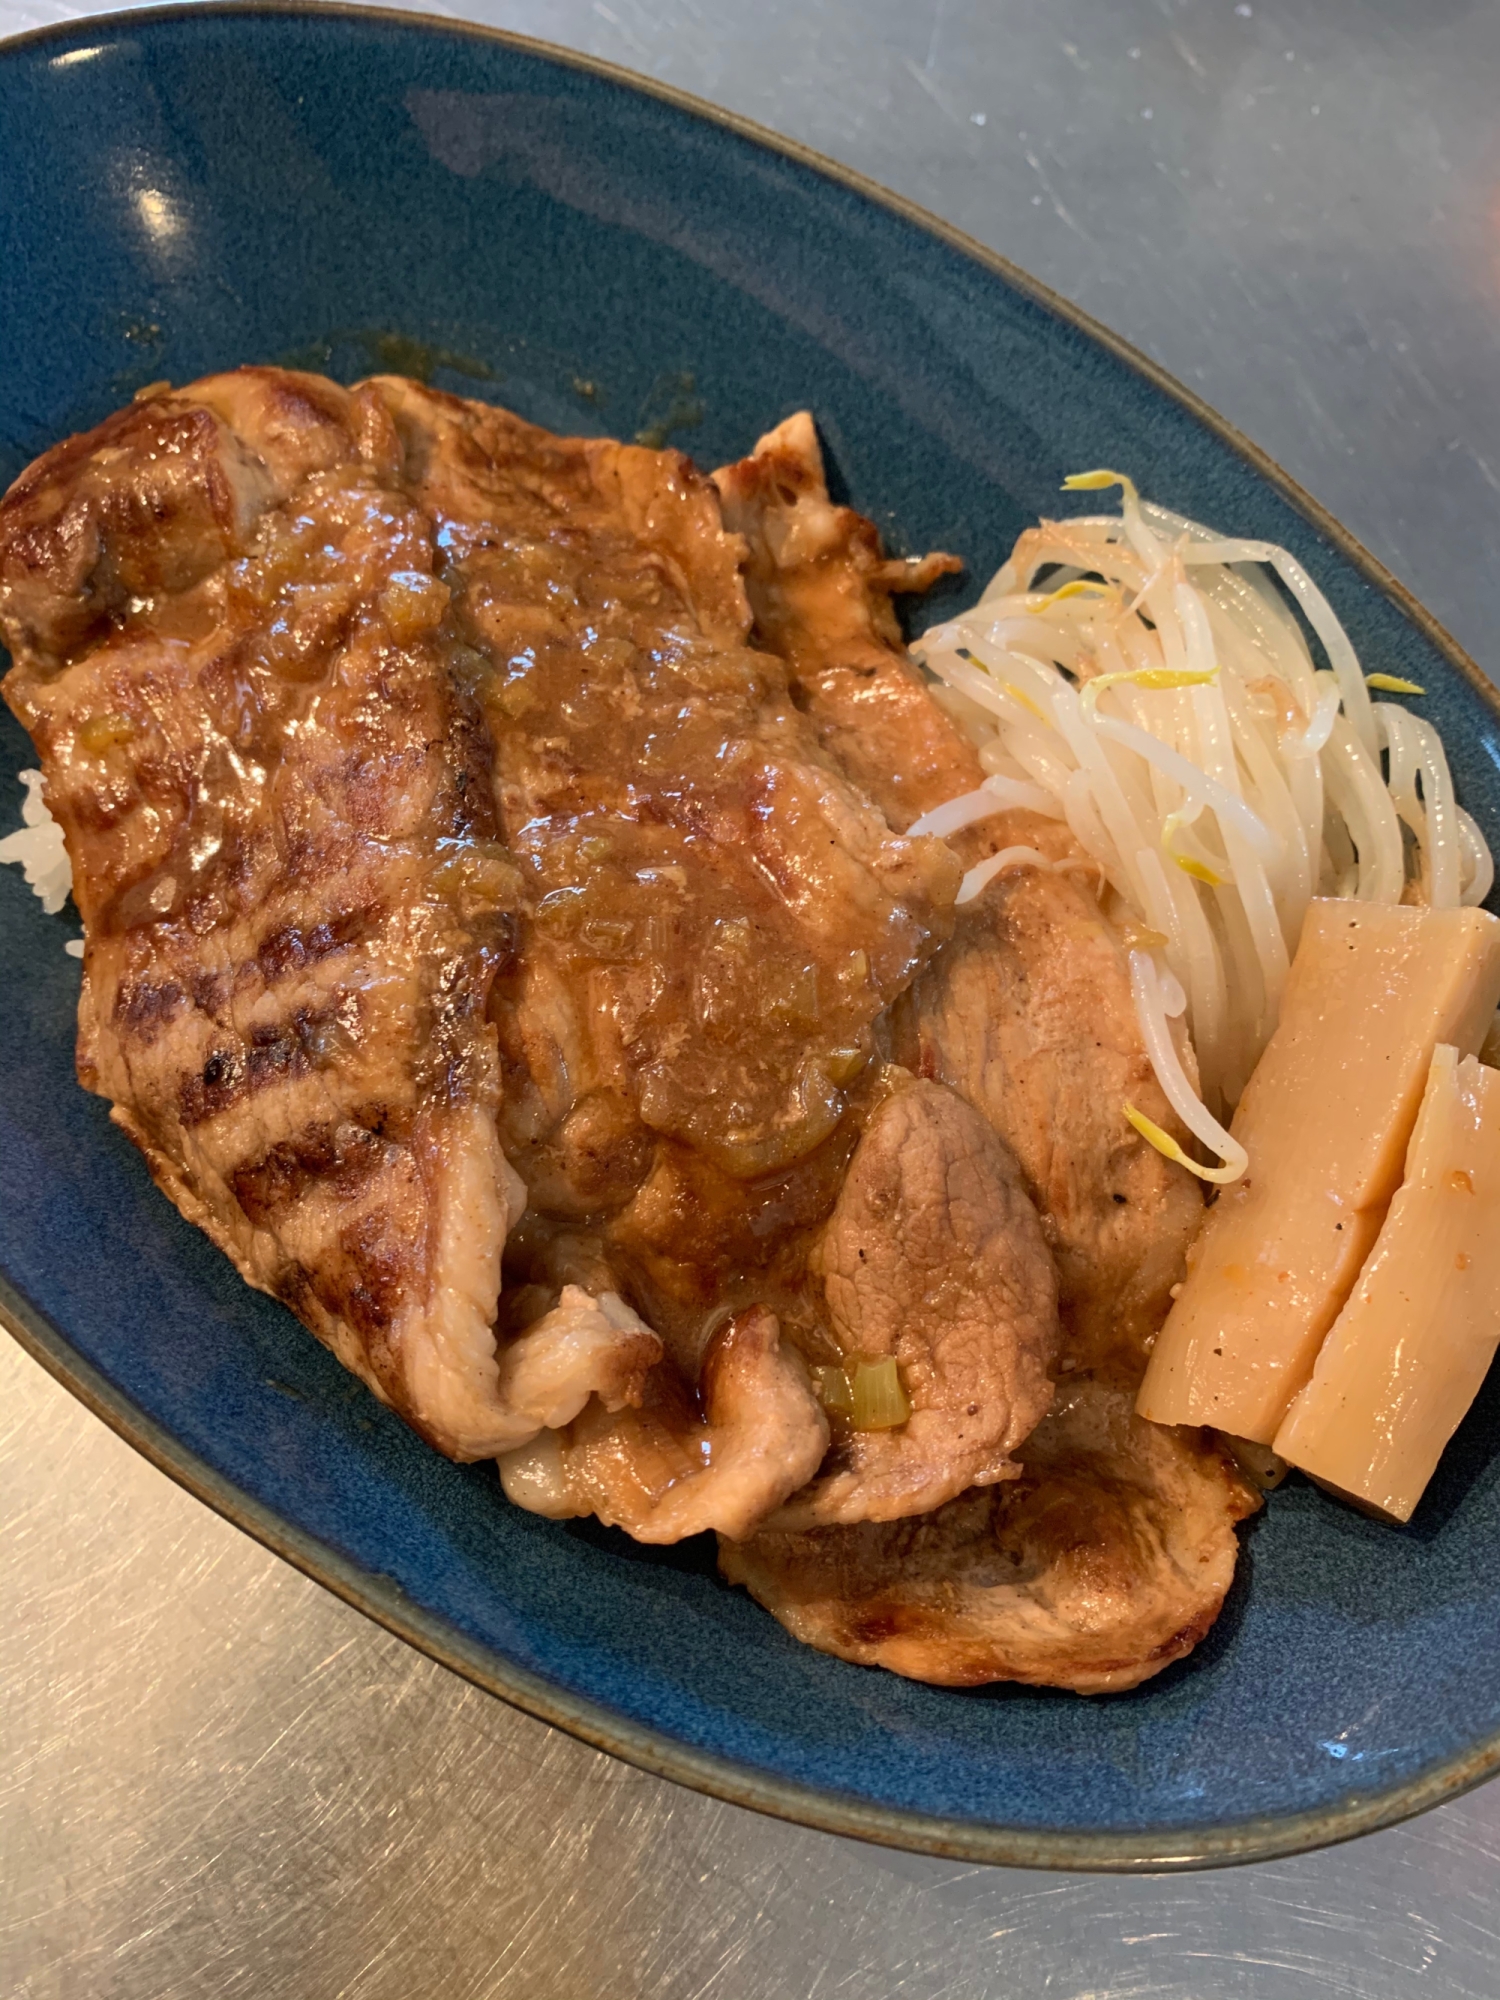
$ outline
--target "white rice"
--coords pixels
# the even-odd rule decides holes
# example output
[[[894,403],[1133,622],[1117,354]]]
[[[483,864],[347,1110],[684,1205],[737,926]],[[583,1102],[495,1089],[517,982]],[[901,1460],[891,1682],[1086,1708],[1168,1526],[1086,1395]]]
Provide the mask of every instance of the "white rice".
[[[27,794],[22,805],[22,827],[0,841],[0,862],[20,866],[28,883],[49,914],[59,912],[71,892],[71,868],[60,828],[50,815],[42,795],[42,776],[36,769],[19,773]],[[81,944],[75,954],[71,943],[69,953],[81,956]]]

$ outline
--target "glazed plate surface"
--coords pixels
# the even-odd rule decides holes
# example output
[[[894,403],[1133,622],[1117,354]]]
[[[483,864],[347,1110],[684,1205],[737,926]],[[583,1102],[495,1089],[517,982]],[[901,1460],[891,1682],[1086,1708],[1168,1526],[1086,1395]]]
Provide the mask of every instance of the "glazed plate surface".
[[[0,274],[7,336],[0,385],[0,485],[59,436],[95,423],[142,385],[260,360],[316,367],[349,380],[379,369],[416,374],[562,430],[669,439],[711,467],[803,404],[818,415],[839,492],[876,518],[894,550],[953,549],[970,568],[935,604],[964,603],[1039,513],[1068,511],[1063,474],[1103,463],[1130,471],[1147,494],[1226,530],[1288,543],[1325,587],[1367,663],[1416,680],[1446,736],[1461,798],[1500,845],[1500,710],[1475,669],[1373,563],[1267,463],[1170,383],[1024,277],[878,191],[743,126],[591,64],[477,30],[371,12],[234,8],[133,14],[47,32],[0,48]],[[647,1768],[808,1825],[1011,1864],[1129,1868],[1196,1865],[1295,1850],[1388,1822],[1474,1782],[1500,1765],[1500,1381],[1485,1389],[1409,1530],[1377,1526],[1294,1480],[1246,1531],[1240,1573],[1220,1622],[1198,1652],[1134,1693],[1091,1701],[1006,1687],[962,1695],[907,1683],[808,1652],[716,1575],[710,1546],[649,1550],[589,1522],[555,1525],[508,1507],[491,1466],[455,1467],[428,1450],[172,1210],[71,1068],[79,964],[62,950],[77,922],[45,916],[14,869],[0,869],[0,1306],[22,1341],[109,1422],[201,1497],[386,1625],[503,1697]],[[7,714],[0,726],[0,832],[15,825],[26,739]]]

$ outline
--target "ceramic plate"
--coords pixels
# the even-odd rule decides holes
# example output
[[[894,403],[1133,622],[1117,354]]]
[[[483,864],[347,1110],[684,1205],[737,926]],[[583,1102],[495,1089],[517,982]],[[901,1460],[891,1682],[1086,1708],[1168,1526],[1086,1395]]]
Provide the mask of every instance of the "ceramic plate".
[[[0,482],[62,434],[95,423],[141,385],[259,360],[414,373],[563,430],[668,437],[711,467],[801,404],[817,412],[841,491],[877,519],[895,550],[958,550],[970,574],[937,601],[958,605],[1078,466],[1126,467],[1148,494],[1227,530],[1290,544],[1322,584],[1367,661],[1425,685],[1466,803],[1500,845],[1500,715],[1486,683],[1435,625],[1275,468],[1143,360],[1013,269],[857,178],[717,113],[589,62],[483,31],[371,12],[233,8],[136,13],[49,31],[0,49],[0,264],[8,313],[0,396]],[[0,869],[0,1298],[21,1341],[114,1427],[207,1502],[393,1630],[506,1699],[638,1764],[734,1800],[830,1830],[997,1862],[1108,1867],[1193,1865],[1290,1851],[1386,1823],[1472,1783],[1500,1762],[1500,1382],[1484,1392],[1409,1530],[1378,1527],[1294,1480],[1245,1532],[1241,1570],[1221,1620],[1198,1652],[1134,1693],[1092,1700],[1022,1689],[944,1692],[817,1656],[717,1578],[709,1545],[650,1550],[591,1523],[551,1524],[506,1505],[492,1467],[447,1464],[380,1407],[279,1306],[255,1294],[151,1186],[141,1160],[72,1077],[78,966],[14,869]],[[0,739],[0,825],[14,825],[25,739],[7,716]]]

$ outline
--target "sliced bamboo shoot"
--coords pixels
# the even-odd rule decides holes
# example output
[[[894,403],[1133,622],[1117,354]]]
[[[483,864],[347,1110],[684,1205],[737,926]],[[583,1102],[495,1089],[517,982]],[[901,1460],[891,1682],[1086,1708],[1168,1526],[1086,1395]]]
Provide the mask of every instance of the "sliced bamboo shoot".
[[[1162,1423],[1207,1424],[1259,1443],[1272,1443],[1293,1397],[1308,1380],[1324,1337],[1348,1297],[1377,1235],[1400,1175],[1435,1047],[1441,1042],[1473,1055],[1488,1027],[1500,994],[1500,921],[1480,910],[1429,910],[1316,899],[1309,908],[1276,1028],[1230,1127],[1251,1158],[1246,1178],[1220,1195],[1189,1254],[1187,1278],[1158,1338],[1136,1406],[1142,1415]]]
[[[1296,1399],[1275,1440],[1275,1451],[1325,1484],[1395,1521],[1408,1521],[1449,1439],[1474,1399],[1500,1343],[1500,1073],[1447,1047],[1437,1048],[1401,1184],[1358,1285],[1324,1342],[1309,1383]]]

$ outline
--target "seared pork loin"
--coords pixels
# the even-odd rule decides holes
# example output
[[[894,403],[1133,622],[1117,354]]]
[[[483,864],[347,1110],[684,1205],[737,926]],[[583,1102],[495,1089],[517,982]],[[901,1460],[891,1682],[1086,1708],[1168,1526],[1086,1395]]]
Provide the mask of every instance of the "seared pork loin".
[[[1198,1184],[1142,1138],[1118,1113],[1130,1101],[1168,1129],[1174,1117],[1149,1064],[1133,1002],[1126,951],[1083,876],[1027,867],[1005,872],[988,887],[895,1011],[892,1047],[915,1072],[948,1085],[982,1113],[1015,1153],[1056,1260],[1069,1365],[1098,1366],[1123,1349],[1127,1369],[1143,1365],[1143,1342],[1161,1325],[1203,1211]],[[1012,811],[987,830],[993,846],[1026,845],[1064,862],[1077,854],[1066,828],[1033,814]]]
[[[872,524],[829,501],[811,420],[798,415],[709,483],[679,453],[552,436],[506,413],[385,377],[346,389],[314,377],[250,368],[138,401],[37,461],[0,504],[0,627],[15,659],[4,692],[36,741],[86,929],[78,1063],[176,1204],[441,1451],[497,1459],[511,1499],[556,1518],[590,1512],[652,1543],[717,1529],[727,1570],[812,1644],[942,1681],[1005,1677],[1126,1686],[1194,1643],[1227,1585],[1243,1492],[1213,1446],[1129,1419],[1128,1400],[1199,1210],[1197,1191],[1118,1116],[1124,1095],[1171,1127],[1135,1029],[1122,953],[1059,826],[997,822],[945,843],[904,830],[982,776],[972,747],[904,654],[891,600],[957,565],[884,560]],[[890,1431],[858,1431],[814,1394],[812,1371],[894,1357],[912,1413]],[[1013,871],[955,918],[962,865],[1019,838],[1075,872]]]
[[[504,1490],[517,1503],[557,1519],[590,1514],[646,1543],[670,1543],[713,1528],[730,1539],[745,1536],[817,1472],[829,1445],[829,1423],[810,1391],[806,1364],[781,1340],[776,1317],[763,1307],[751,1307],[725,1320],[709,1340],[699,1371],[697,1397],[689,1394],[682,1375],[672,1368],[653,1369],[638,1406],[611,1410],[595,1399],[574,1423],[542,1432],[530,1446],[507,1454],[500,1460]]]
[[[1056,1279],[1038,1221],[1010,1151],[988,1123],[953,1091],[892,1070],[893,1092],[870,1117],[831,1216],[812,1249],[808,1267],[841,1354],[849,1360],[894,1356],[911,1402],[911,1417],[896,1428],[871,1432],[843,1428],[823,1470],[776,1518],[775,1526],[892,1519],[925,1512],[967,1488],[1017,1476],[1012,1453],[1052,1402],[1057,1325]]]
[[[830,500],[813,418],[800,411],[759,441],[752,456],[714,473],[726,524],[744,538],[746,580],[759,641],[786,660],[798,704],[810,716],[826,749],[880,807],[892,826],[903,830],[924,813],[980,785],[984,774],[973,745],[938,704],[905,652],[892,594],[924,591],[942,575],[962,568],[955,558],[939,554],[908,562],[884,560],[875,524]]]
[[[180,395],[152,395],[41,460],[9,493],[0,516],[0,612],[15,661],[5,692],[42,752],[50,808],[65,830],[87,942],[77,1058],[83,1082],[105,1094],[166,1192],[231,1255],[249,1281],[283,1298],[334,1351],[441,1449],[471,1459],[523,1442],[537,1426],[501,1394],[493,1334],[504,1240],[527,1197],[498,1140],[500,1065],[486,1001],[520,923],[519,871],[499,841],[482,710],[448,663],[449,586],[437,577],[431,523],[402,489],[400,440],[378,394],[266,371],[241,371]],[[660,1345],[636,1323],[619,1336],[632,1359],[623,1379],[611,1359],[597,1386],[629,1395]]]
[[[1259,1503],[1217,1443],[1135,1419],[1134,1395],[1203,1210],[1198,1184],[1151,1147],[1120,1114],[1127,1099],[1180,1138],[1182,1131],[1151,1070],[1134,1010],[1123,943],[1090,889],[1091,867],[1064,827],[1028,812],[1008,812],[963,831],[951,843],[968,865],[1010,846],[1032,847],[1055,865],[1007,869],[972,903],[885,1021],[885,1049],[907,1072],[949,1087],[1006,1143],[1055,1261],[1063,1332],[1055,1404],[1018,1447],[1008,1483],[972,1489],[940,1506],[849,1526],[810,1505],[832,1479],[839,1441],[818,1480],[746,1541],[721,1540],[721,1567],[804,1641],[849,1659],[956,1686],[1006,1678],[1097,1692],[1131,1686],[1190,1650],[1214,1620],[1234,1572],[1237,1522]],[[727,521],[747,539],[746,575],[757,637],[789,659],[795,694],[830,749],[898,827],[981,785],[984,773],[972,744],[930,694],[901,647],[890,591],[929,581],[934,565],[884,563],[872,525],[830,501],[812,421],[798,415],[763,438],[750,458],[715,473]]]
[[[1164,1429],[1134,1415],[1133,1394],[1100,1377],[1081,1374],[1066,1379],[1055,1405],[1020,1451],[1023,1475],[1015,1482],[970,1491],[930,1514],[884,1523],[797,1533],[766,1528],[748,1541],[721,1543],[721,1568],[728,1579],[745,1585],[798,1639],[849,1660],[954,1687],[1010,1680],[1092,1694],[1129,1689],[1191,1651],[1213,1624],[1232,1578],[1237,1554],[1235,1524],[1259,1503],[1219,1450],[1201,1434]]]

